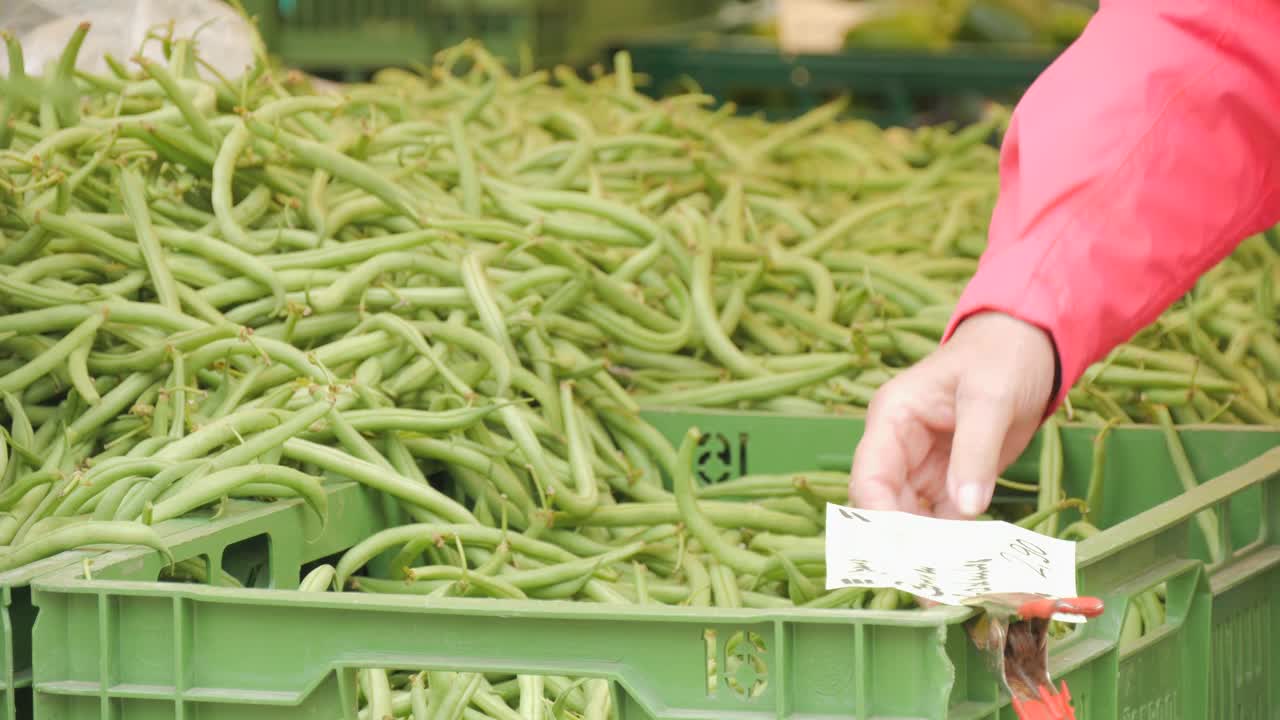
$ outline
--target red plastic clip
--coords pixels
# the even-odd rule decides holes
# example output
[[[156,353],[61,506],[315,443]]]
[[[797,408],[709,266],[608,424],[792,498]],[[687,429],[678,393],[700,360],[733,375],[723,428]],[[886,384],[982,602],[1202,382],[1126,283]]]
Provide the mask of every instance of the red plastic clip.
[[[1017,613],[1020,617],[1028,619],[1050,619],[1057,613],[1078,615],[1089,618],[1099,617],[1103,612],[1105,604],[1097,597],[1077,597],[1075,598],[1044,598],[1028,601],[1020,606]]]
[[[1075,720],[1075,715],[1071,703],[1071,696],[1064,680],[1059,693],[1053,694],[1050,689],[1043,686],[1039,688],[1040,700],[1025,700],[1013,699],[1012,706],[1019,720]]]

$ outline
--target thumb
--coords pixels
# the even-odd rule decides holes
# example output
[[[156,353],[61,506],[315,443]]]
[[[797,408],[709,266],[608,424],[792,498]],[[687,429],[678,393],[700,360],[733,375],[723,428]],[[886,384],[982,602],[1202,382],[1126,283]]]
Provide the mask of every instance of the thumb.
[[[946,481],[947,492],[952,506],[960,515],[971,518],[984,512],[990,503],[999,467],[1002,450],[1012,424],[1013,412],[1012,403],[996,392],[966,390],[963,386],[957,390],[955,424]]]

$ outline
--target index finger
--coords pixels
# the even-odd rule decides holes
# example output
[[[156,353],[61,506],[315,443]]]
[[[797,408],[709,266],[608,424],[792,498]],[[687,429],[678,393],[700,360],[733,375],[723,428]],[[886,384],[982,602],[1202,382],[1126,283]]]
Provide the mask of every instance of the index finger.
[[[855,450],[851,471],[849,492],[850,502],[858,507],[873,510],[889,510],[921,513],[924,508],[914,486],[909,481],[910,472],[927,455],[931,442],[927,429],[908,414],[903,414],[891,409],[891,414],[873,411],[868,414],[864,435]]]
[[[850,505],[871,510],[902,510],[903,491],[907,483],[908,469],[905,455],[891,428],[882,423],[874,423],[869,419],[863,436],[855,449],[850,475],[849,490]]]

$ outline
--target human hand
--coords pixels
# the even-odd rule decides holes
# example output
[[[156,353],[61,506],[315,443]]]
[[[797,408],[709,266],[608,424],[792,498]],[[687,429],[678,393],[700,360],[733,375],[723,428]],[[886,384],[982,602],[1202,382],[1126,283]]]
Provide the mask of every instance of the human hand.
[[[849,487],[850,501],[860,508],[897,511],[968,520],[984,512],[991,499],[997,475],[1022,453],[1041,423],[1053,389],[1057,353],[1047,332],[1003,313],[988,312],[969,316],[939,349],[880,388],[869,407],[864,434],[855,451]]]

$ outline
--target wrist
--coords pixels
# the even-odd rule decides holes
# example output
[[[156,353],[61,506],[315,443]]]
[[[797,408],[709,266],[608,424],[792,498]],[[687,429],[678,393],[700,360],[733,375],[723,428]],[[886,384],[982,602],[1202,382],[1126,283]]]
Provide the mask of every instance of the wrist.
[[[950,339],[972,339],[981,344],[1025,361],[1025,368],[1047,380],[1048,391],[1044,399],[1044,413],[1046,417],[1052,413],[1063,382],[1063,368],[1060,354],[1052,334],[1044,328],[1004,312],[983,310],[960,319],[956,324]]]

